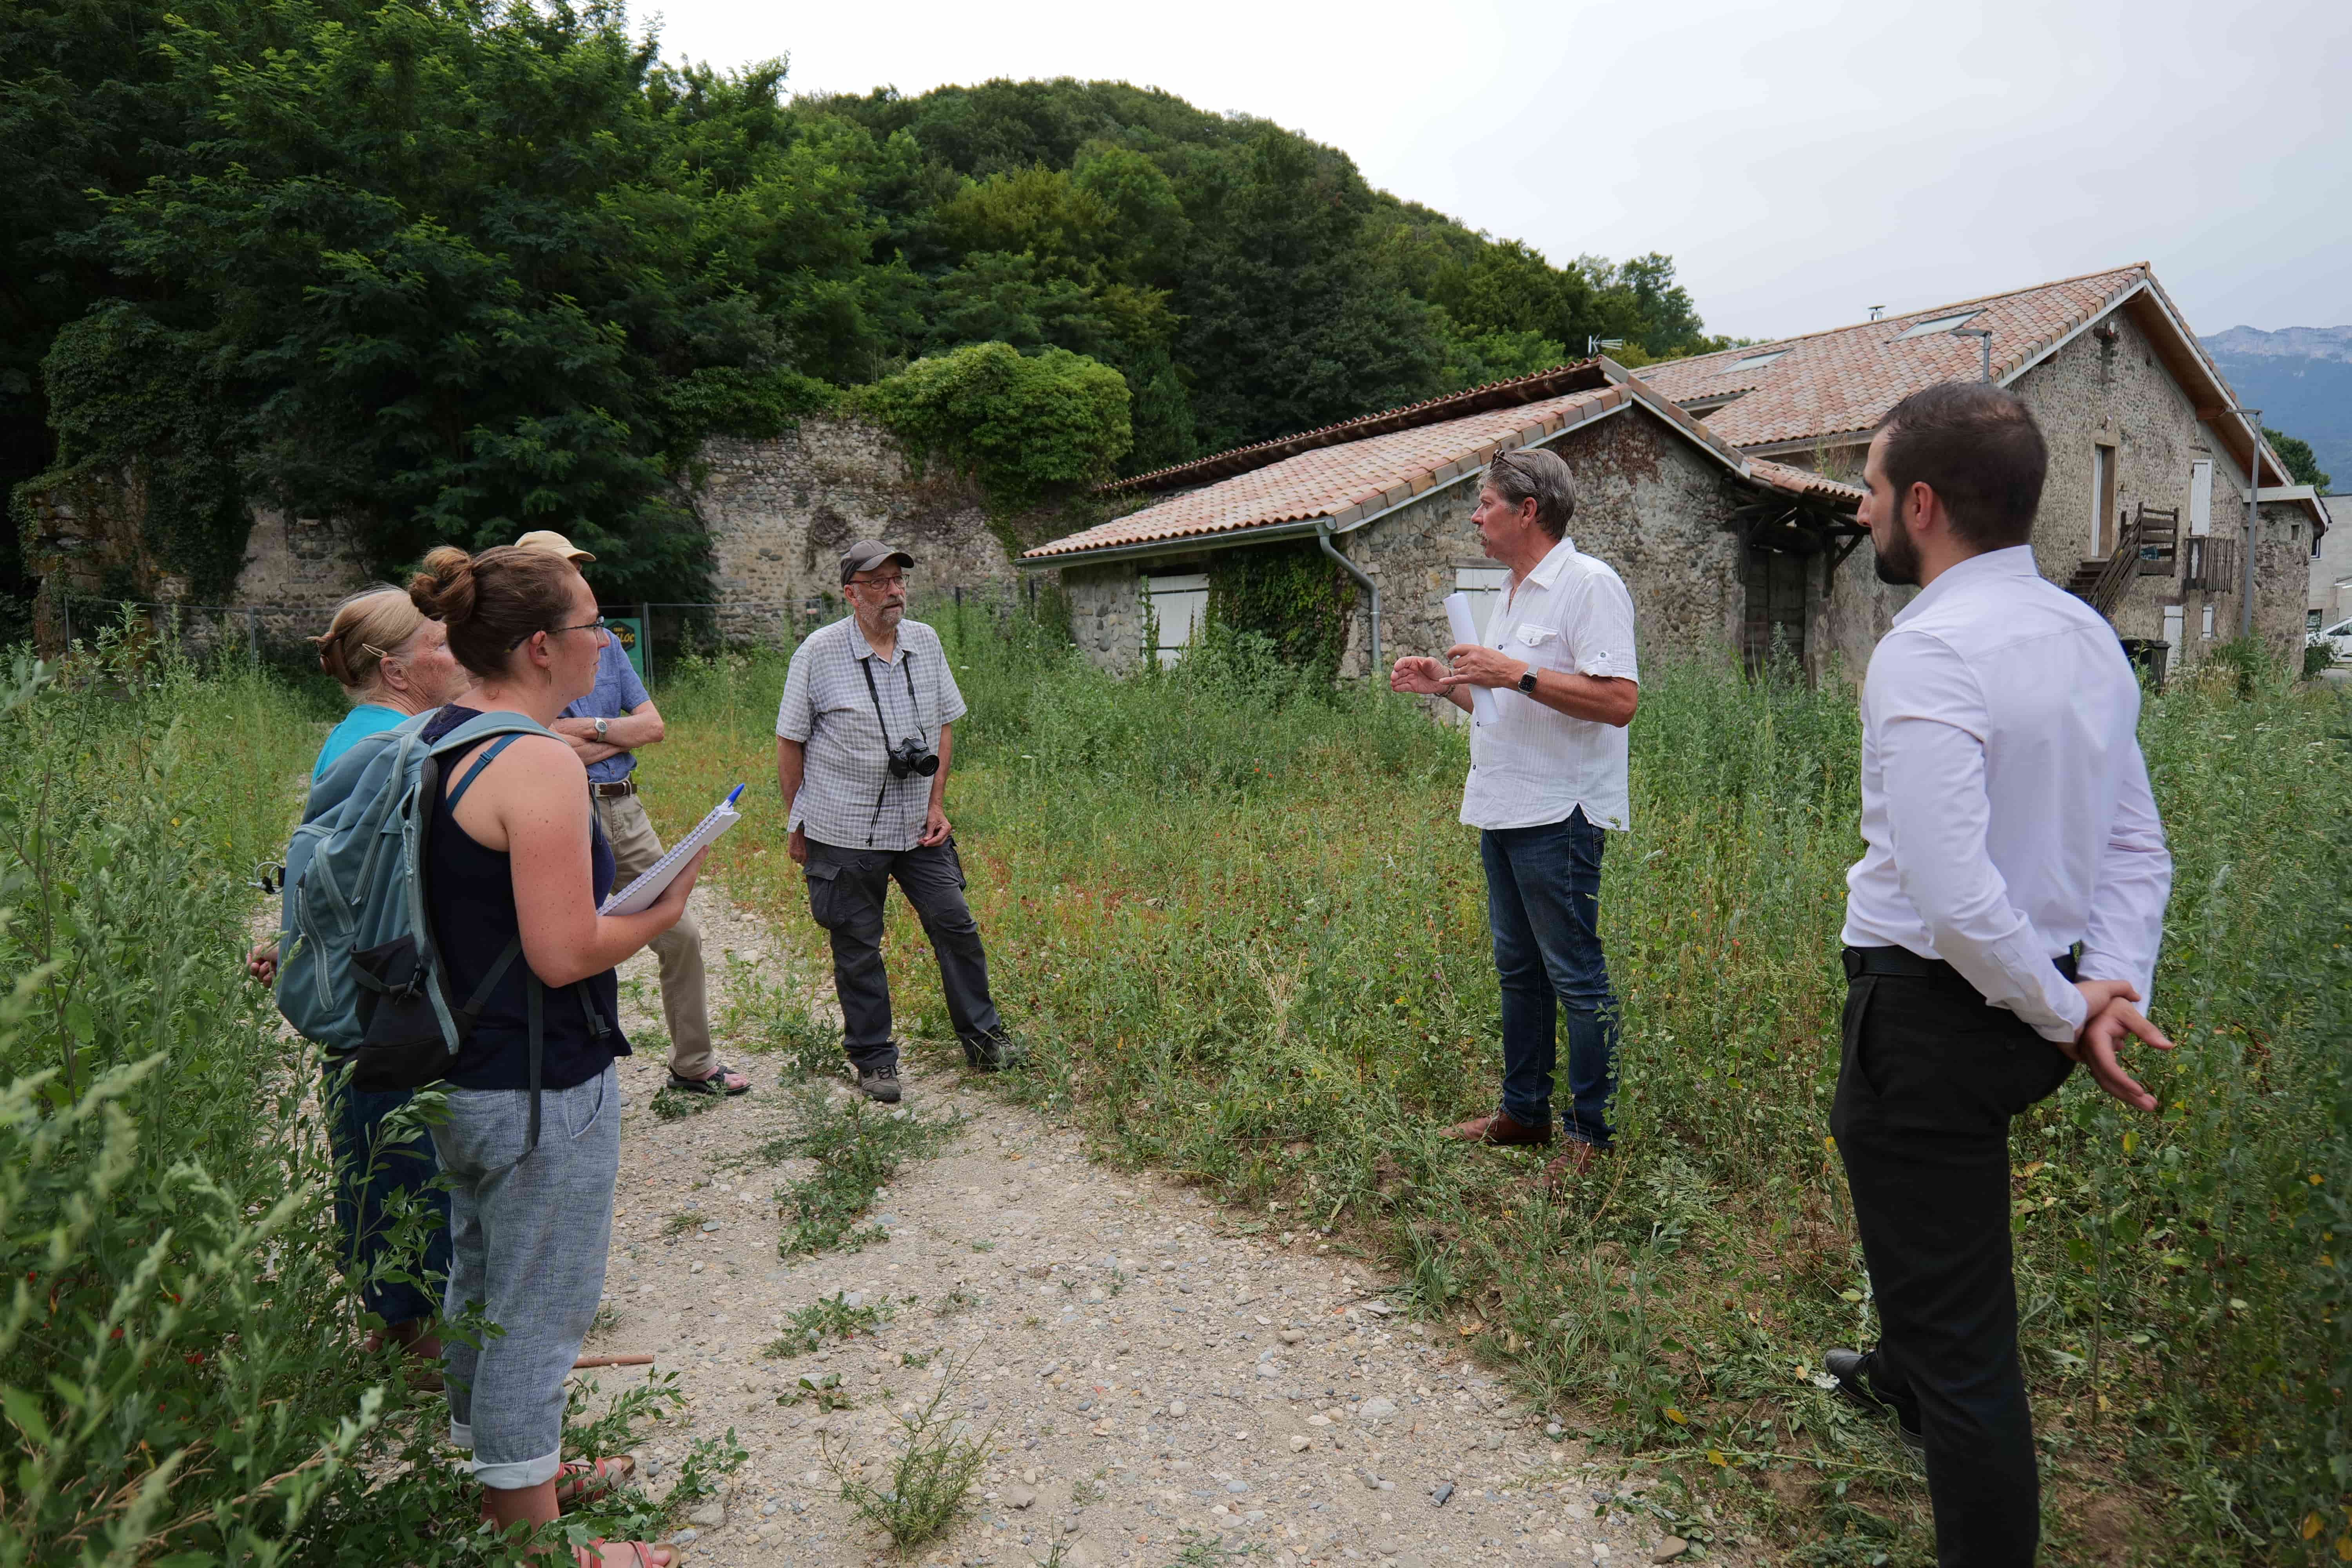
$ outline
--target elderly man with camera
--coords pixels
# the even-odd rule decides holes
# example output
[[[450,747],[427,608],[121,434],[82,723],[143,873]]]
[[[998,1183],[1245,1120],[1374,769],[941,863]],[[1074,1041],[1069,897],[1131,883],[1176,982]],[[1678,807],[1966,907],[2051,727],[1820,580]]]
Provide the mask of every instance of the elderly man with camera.
[[[936,631],[905,616],[909,554],[875,541],[852,544],[840,558],[841,580],[853,614],[808,636],[793,656],[778,717],[777,773],[790,821],[789,853],[806,871],[813,917],[829,932],[846,1050],[863,1092],[887,1104],[901,1099],[888,984],[880,948],[887,887],[894,878],[923,925],[939,963],[950,1017],[972,1068],[990,1071],[1007,1064],[1007,1037],[992,999],[982,938],[963,894],[964,877],[944,807],[954,722],[967,711]]]

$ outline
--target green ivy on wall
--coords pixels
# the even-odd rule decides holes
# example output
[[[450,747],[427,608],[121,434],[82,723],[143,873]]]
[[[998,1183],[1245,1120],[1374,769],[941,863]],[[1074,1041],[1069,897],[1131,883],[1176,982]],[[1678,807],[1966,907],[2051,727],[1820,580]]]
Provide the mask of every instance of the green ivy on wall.
[[[1267,638],[1284,662],[1316,668],[1328,679],[1337,674],[1357,595],[1354,583],[1312,542],[1231,550],[1215,557],[1209,569],[1208,620],[1214,628],[1256,633]]]
[[[106,491],[127,477],[133,483],[142,522],[142,543],[163,568],[184,572],[198,600],[218,597],[232,584],[242,563],[250,524],[224,397],[206,357],[187,333],[174,331],[131,302],[109,301],[59,331],[42,364],[58,438],[58,462],[26,489]],[[134,596],[152,596],[154,584],[133,582]]]

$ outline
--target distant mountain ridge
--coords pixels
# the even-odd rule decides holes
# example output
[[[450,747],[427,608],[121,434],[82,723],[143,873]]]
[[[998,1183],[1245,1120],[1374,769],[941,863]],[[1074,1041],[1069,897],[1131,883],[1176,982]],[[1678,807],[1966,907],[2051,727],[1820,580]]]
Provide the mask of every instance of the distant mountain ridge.
[[[2209,352],[2219,354],[2273,357],[2304,357],[2352,362],[2352,325],[2321,328],[2292,327],[2269,332],[2242,325],[2201,340]]]
[[[2352,491],[2352,324],[2323,328],[2292,327],[2270,332],[2240,324],[2200,341],[2242,400],[2262,410],[2261,421],[2266,426],[2306,440],[2338,492]]]

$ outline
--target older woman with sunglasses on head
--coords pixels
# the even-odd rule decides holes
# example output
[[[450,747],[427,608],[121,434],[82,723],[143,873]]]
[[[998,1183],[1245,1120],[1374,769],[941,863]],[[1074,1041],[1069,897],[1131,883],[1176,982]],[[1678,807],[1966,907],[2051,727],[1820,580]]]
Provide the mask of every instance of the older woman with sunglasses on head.
[[[699,866],[699,856],[648,910],[625,916],[598,912],[615,874],[612,848],[596,825],[583,763],[559,737],[502,736],[453,756],[445,771],[425,864],[426,904],[452,994],[474,994],[518,942],[520,954],[490,986],[487,1003],[447,1080],[446,1112],[433,1137],[451,1189],[452,1266],[446,1300],[451,1321],[475,1306],[500,1331],[478,1345],[450,1342],[446,1354],[453,1436],[485,1488],[483,1514],[499,1528],[554,1521],[564,1488],[576,1494],[608,1485],[625,1460],[561,1461],[564,1382],[599,1304],[608,1254],[621,1110],[614,1058],[630,1051],[617,1026],[617,963],[678,921]],[[593,687],[607,632],[587,583],[566,559],[541,551],[500,546],[472,556],[447,546],[431,552],[409,589],[416,606],[446,625],[452,650],[473,681],[421,731],[429,743],[482,712],[516,712],[547,726]],[[667,1568],[675,1552],[631,1542],[581,1552],[580,1563]]]

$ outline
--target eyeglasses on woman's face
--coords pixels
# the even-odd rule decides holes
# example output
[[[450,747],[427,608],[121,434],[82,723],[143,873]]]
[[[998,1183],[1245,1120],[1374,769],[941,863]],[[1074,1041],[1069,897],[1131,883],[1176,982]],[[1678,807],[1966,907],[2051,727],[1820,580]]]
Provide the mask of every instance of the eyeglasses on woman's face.
[[[588,630],[595,635],[595,642],[600,647],[613,637],[614,629],[611,623],[604,617],[600,616],[589,622],[547,628],[547,635],[551,637],[572,630]],[[534,634],[528,634],[509,645],[509,653],[519,647]]]

